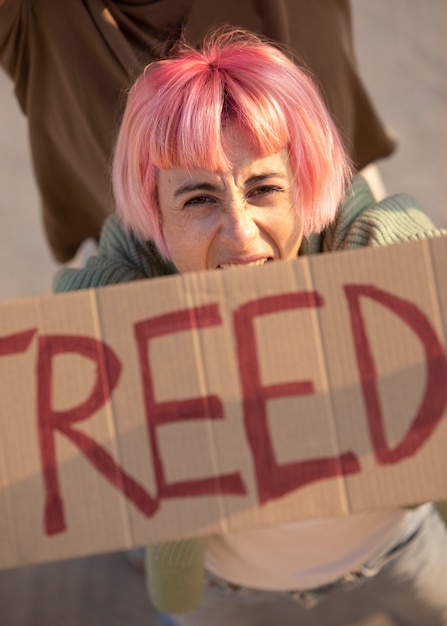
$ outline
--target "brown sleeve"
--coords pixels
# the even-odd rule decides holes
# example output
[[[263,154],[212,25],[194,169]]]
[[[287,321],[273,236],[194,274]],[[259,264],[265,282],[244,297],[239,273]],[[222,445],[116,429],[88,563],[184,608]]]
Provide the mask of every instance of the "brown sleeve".
[[[12,77],[14,77],[17,58],[26,42],[27,16],[29,12],[29,2],[26,0],[0,0],[0,66]]]

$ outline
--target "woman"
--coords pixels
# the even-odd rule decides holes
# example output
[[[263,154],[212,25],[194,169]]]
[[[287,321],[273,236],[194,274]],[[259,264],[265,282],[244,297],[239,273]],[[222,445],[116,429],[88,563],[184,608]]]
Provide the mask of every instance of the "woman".
[[[213,25],[228,23],[258,31],[297,50],[300,64],[311,69],[340,128],[348,150],[357,167],[363,168],[391,154],[394,144],[380,120],[358,72],[353,43],[351,4],[348,0],[227,0],[84,0],[80,2],[63,2],[56,0],[0,0],[0,65],[9,77],[19,106],[26,117],[34,172],[41,200],[42,222],[54,258],[62,262],[70,261],[86,238],[98,239],[103,222],[113,209],[107,167],[112,152],[117,121],[121,118],[123,101],[120,96],[143,70],[144,66],[164,55],[183,32],[190,43],[196,44]]]
[[[276,48],[243,31],[221,31],[209,36],[199,52],[185,46],[170,58],[150,65],[131,89],[117,142],[113,165],[113,180],[118,216],[110,218],[102,233],[99,256],[89,261],[85,270],[62,270],[56,279],[57,292],[176,273],[258,265],[307,254],[390,243],[439,234],[410,197],[399,195],[376,205],[367,185],[358,175],[351,183],[349,163],[337,133],[311,79]],[[447,624],[447,533],[434,508],[428,504],[411,511],[395,509],[332,519],[319,519],[201,539],[176,542],[147,549],[148,582],[154,602],[165,612],[180,614],[172,618],[174,624],[200,626],[282,624],[346,624],[355,619],[354,608],[361,601],[373,611],[386,610],[398,625]],[[204,595],[201,601],[203,562],[206,570]]]

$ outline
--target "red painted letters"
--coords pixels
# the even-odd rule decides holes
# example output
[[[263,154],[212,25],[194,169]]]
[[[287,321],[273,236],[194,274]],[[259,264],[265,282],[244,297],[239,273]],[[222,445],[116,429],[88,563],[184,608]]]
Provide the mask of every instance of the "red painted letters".
[[[37,329],[35,328],[4,337],[0,337],[0,356],[12,355],[26,351]]]
[[[348,302],[351,319],[351,324],[371,438],[378,464],[395,463],[414,454],[425,442],[442,418],[447,398],[447,364],[445,350],[425,315],[414,304],[371,285],[345,285],[344,289]],[[359,302],[362,297],[370,298],[393,312],[401,321],[409,326],[422,343],[426,355],[427,381],[423,400],[405,437],[393,448],[389,447],[385,436],[384,421],[377,388],[375,366]]]
[[[162,460],[157,440],[157,427],[164,424],[188,420],[209,419],[223,419],[223,407],[218,397],[211,396],[160,402],[156,401],[152,382],[151,365],[148,355],[148,347],[151,340],[166,334],[199,328],[204,328],[222,324],[217,304],[212,304],[167,314],[135,324],[135,334],[138,345],[144,397],[145,401],[150,442],[158,487],[160,497],[166,498],[200,496],[216,494],[245,494],[246,490],[239,473],[235,473],[207,478],[170,483],[166,482]],[[175,384],[173,372],[171,381]]]
[[[173,482],[167,482],[157,431],[163,425],[192,420],[218,420],[224,418],[222,402],[216,395],[184,399],[175,399],[162,402],[156,400],[153,377],[155,364],[150,357],[151,340],[173,333],[218,327],[222,324],[218,305],[214,303],[169,313],[137,322],[134,327],[139,359],[149,441],[157,488],[157,494],[152,498],[140,484],[120,467],[107,450],[73,425],[92,416],[108,401],[120,378],[121,363],[114,351],[102,342],[87,336],[43,335],[38,338],[37,375],[37,419],[45,496],[44,529],[49,536],[66,530],[56,457],[56,433],[63,435],[80,450],[93,467],[147,517],[155,515],[163,498],[190,497],[217,495],[246,495],[246,487],[239,472]],[[373,286],[351,284],[343,286],[349,309],[352,334],[372,445],[379,465],[395,463],[414,454],[431,435],[443,416],[447,401],[447,361],[444,348],[427,318],[415,304]],[[355,453],[348,451],[337,456],[278,463],[273,449],[266,403],[273,398],[314,394],[313,380],[262,384],[254,323],[257,317],[293,310],[318,308],[324,305],[322,296],[312,290],[274,295],[247,302],[234,311],[234,327],[237,357],[242,390],[245,431],[253,458],[259,502],[264,503],[319,480],[361,472]],[[392,447],[386,439],[383,411],[379,396],[375,363],[361,306],[362,298],[369,298],[395,315],[412,330],[421,343],[425,353],[427,378],[423,398],[403,439]],[[54,357],[72,352],[94,362],[96,371],[90,395],[77,405],[65,410],[55,410],[52,405]],[[26,352],[38,328],[33,328],[0,338],[0,357]],[[172,384],[175,389],[175,371],[171,370]],[[300,345],[291,345],[289,350],[300,350]]]
[[[239,366],[243,392],[244,414],[247,436],[253,455],[259,498],[261,504],[290,492],[312,482],[341,475],[359,472],[360,467],[356,457],[351,451],[336,457],[307,460],[278,465],[276,461],[270,437],[266,406],[267,399],[295,395],[314,394],[314,388],[311,381],[305,381],[262,386],[256,347],[256,339],[253,321],[255,317],[286,310],[323,306],[323,298],[315,292],[293,292],[259,299],[241,306],[234,314]],[[299,345],[291,346],[292,350],[299,350]]]
[[[150,516],[154,513],[158,505],[134,479],[126,474],[107,451],[85,434],[71,427],[73,423],[79,422],[92,416],[107,400],[118,382],[121,366],[117,357],[109,347],[93,338],[80,336],[44,335],[39,338],[39,350],[37,366],[38,378],[38,415],[39,439],[46,498],[44,520],[45,532],[50,535],[62,532],[66,529],[58,478],[55,448],[55,432],[59,431],[78,447],[95,468],[133,503],[145,515]],[[97,366],[97,377],[90,395],[84,402],[68,410],[56,411],[51,407],[52,375],[53,357],[63,353],[76,353],[94,361]]]

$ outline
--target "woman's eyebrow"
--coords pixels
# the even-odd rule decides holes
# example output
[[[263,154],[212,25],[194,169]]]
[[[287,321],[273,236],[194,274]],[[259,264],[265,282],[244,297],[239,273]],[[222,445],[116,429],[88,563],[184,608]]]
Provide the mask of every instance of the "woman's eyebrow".
[[[211,183],[205,182],[200,182],[194,183],[187,183],[183,185],[176,189],[174,193],[174,198],[188,193],[199,191],[203,191],[216,192],[219,188],[215,185]]]
[[[284,180],[288,180],[288,175],[284,172],[266,172],[249,177],[245,182],[245,184],[251,184],[255,183],[262,182],[271,178],[276,178]]]

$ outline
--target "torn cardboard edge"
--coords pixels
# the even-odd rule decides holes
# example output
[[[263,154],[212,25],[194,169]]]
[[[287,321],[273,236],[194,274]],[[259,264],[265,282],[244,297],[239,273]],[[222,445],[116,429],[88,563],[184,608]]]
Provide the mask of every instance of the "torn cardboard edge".
[[[447,430],[446,286],[447,236],[381,248],[311,256],[261,267],[183,275],[61,295],[0,303],[0,438],[0,566],[4,568],[107,551],[190,536],[232,531],[319,516],[342,515],[447,498],[445,481]]]

